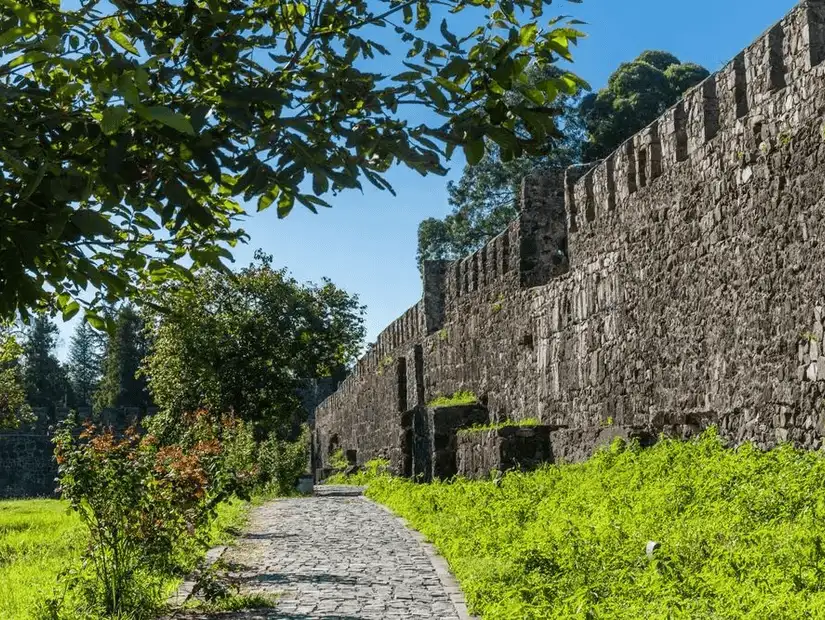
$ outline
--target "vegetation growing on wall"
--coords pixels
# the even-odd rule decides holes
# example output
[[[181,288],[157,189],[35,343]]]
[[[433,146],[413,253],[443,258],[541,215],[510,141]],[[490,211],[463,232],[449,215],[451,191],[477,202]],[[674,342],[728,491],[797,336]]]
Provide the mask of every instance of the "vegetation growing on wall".
[[[521,420],[507,420],[502,422],[483,425],[476,425],[457,431],[459,433],[472,433],[498,430],[508,428],[513,428],[532,427],[539,426],[541,423],[538,418],[526,418]]]
[[[478,398],[472,391],[458,391],[450,396],[439,396],[428,403],[428,407],[446,407],[468,405],[478,403]]]
[[[506,473],[500,481],[420,484],[379,474],[370,481],[367,495],[393,508],[436,544],[461,582],[472,612],[490,619],[602,618],[636,620],[640,618],[766,618],[791,620],[818,617],[825,605],[825,456],[796,450],[787,445],[765,453],[748,444],[732,451],[725,448],[713,429],[698,439],[687,443],[667,440],[645,450],[618,440],[585,464],[546,467],[534,473]],[[659,543],[655,551],[647,552],[649,542]]]

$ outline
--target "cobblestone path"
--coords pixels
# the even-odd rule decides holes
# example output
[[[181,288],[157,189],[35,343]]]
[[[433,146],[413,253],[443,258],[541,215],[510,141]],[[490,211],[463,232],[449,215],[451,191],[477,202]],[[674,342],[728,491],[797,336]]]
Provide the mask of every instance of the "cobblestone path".
[[[237,620],[279,619],[324,620],[387,620],[423,618],[445,620],[464,620],[468,618],[460,591],[447,570],[446,564],[419,535],[405,527],[403,522],[383,507],[353,493],[353,488],[318,487],[314,497],[274,501],[253,510],[247,532],[224,555],[223,560],[229,567],[229,578],[239,583],[243,594],[278,595],[278,603],[273,609],[217,614],[184,614],[184,618],[217,618]]]

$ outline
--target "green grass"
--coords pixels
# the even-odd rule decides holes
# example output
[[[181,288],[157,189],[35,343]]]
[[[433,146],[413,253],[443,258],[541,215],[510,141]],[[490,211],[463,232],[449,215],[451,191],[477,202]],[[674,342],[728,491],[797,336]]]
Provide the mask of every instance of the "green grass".
[[[459,434],[471,433],[498,430],[506,428],[537,427],[541,425],[541,421],[536,418],[527,418],[522,420],[514,421],[509,420],[504,422],[484,425],[475,425],[458,431]]]
[[[32,619],[36,603],[54,590],[58,573],[65,567],[77,560],[84,545],[83,525],[75,515],[67,514],[67,503],[53,500],[0,501],[0,585],[3,593],[0,597],[0,617],[4,620]]]
[[[85,544],[85,529],[76,515],[69,512],[67,503],[56,500],[0,500],[0,620],[27,620],[36,618],[37,604],[55,593],[58,587],[58,576],[62,570],[76,566]],[[206,533],[210,545],[227,544],[244,524],[247,512],[247,504],[237,500],[220,505],[217,516]],[[169,576],[165,578],[164,594],[171,594],[182,581],[179,577]],[[182,563],[194,566],[197,555],[181,558]],[[70,595],[66,602],[71,609],[74,600]]]
[[[798,451],[786,445],[766,454],[749,445],[733,450],[724,449],[714,430],[691,442],[664,441],[645,451],[619,442],[584,464],[546,467],[533,473],[506,473],[500,482],[460,480],[422,485],[380,474],[371,480],[366,494],[390,507],[433,541],[448,561],[464,589],[471,611],[487,619],[718,619],[789,620],[825,618],[825,455]],[[662,544],[650,560],[644,550],[649,540]]]
[[[467,391],[459,391],[448,397],[440,396],[432,400],[428,405],[430,407],[445,407],[465,405],[474,404],[478,402],[478,398],[474,393]]]

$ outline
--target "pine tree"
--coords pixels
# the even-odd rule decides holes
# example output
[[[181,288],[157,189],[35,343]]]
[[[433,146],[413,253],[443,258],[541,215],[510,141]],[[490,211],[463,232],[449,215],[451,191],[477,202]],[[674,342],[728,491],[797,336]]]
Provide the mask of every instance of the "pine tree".
[[[149,347],[143,317],[130,305],[124,305],[117,314],[115,331],[108,339],[101,367],[102,375],[99,388],[94,396],[95,411],[99,411],[111,407],[136,407],[144,409],[152,405],[146,378],[136,376],[143,359],[147,354]]]
[[[100,335],[87,322],[83,321],[78,325],[72,338],[71,346],[69,354],[69,375],[77,406],[91,406],[93,402],[93,397],[100,381],[102,354]]]
[[[46,314],[38,314],[27,332],[27,336],[23,348],[24,369],[23,374],[23,383],[29,404],[33,407],[46,408],[51,416],[56,406],[71,404],[67,402],[70,392],[68,379],[65,368],[59,362],[55,354],[57,340],[58,328]]]

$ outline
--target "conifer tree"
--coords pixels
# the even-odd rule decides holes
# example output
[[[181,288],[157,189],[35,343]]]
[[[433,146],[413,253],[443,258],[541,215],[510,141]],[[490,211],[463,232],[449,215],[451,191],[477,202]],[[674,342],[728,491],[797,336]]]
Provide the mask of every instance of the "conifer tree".
[[[47,314],[37,314],[27,332],[23,348],[24,369],[23,374],[23,383],[29,404],[33,407],[46,408],[51,416],[55,407],[70,404],[70,390],[65,368],[59,362],[55,354],[57,343],[58,328]]]
[[[77,406],[91,406],[93,402],[93,397],[100,381],[102,354],[100,335],[87,322],[83,321],[78,325],[73,336],[69,353],[69,377]]]
[[[145,378],[136,376],[142,361],[148,351],[148,342],[143,318],[133,306],[127,304],[121,307],[115,318],[116,329],[108,338],[101,367],[102,376],[99,387],[94,397],[95,410],[99,412],[108,407],[136,407],[144,409],[152,405]]]

